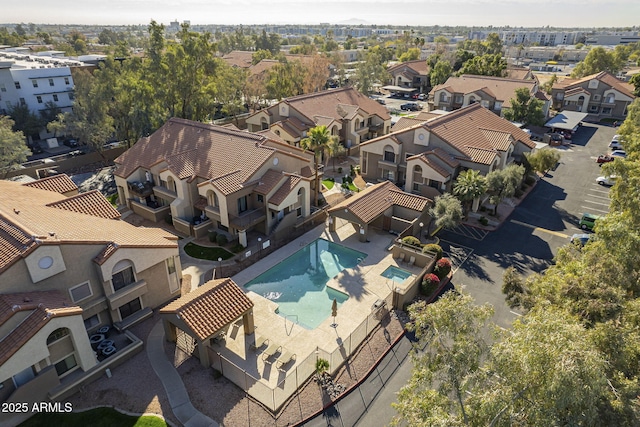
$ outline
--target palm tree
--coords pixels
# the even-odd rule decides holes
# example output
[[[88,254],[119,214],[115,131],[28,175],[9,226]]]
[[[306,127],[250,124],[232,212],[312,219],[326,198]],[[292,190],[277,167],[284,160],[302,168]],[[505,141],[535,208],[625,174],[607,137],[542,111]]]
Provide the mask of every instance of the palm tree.
[[[319,184],[319,157],[326,149],[327,145],[332,138],[326,126],[322,125],[310,129],[307,137],[300,141],[301,147],[314,152],[315,183],[315,206],[318,206]]]
[[[326,152],[329,157],[333,159],[332,167],[335,172],[335,157],[339,157],[346,153],[346,149],[335,136],[331,136],[331,137],[326,147]]]
[[[469,211],[469,204],[475,201],[475,200],[486,192],[487,188],[486,178],[483,176],[476,170],[469,169],[459,174],[453,187],[453,193],[460,198],[460,199],[465,205],[465,211]]]

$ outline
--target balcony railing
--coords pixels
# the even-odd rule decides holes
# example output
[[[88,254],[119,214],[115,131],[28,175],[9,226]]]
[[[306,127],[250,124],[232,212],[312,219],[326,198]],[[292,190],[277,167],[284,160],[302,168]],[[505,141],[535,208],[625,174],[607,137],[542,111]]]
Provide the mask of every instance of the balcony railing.
[[[168,199],[172,201],[176,199],[178,197],[176,192],[169,189],[163,186],[156,186],[152,188],[154,192],[157,196],[162,197]]]
[[[247,211],[237,216],[229,215],[230,219],[230,224],[234,227],[238,229],[246,229],[266,219],[266,215],[263,209],[254,209],[256,210]]]
[[[147,284],[145,279],[141,279],[120,289],[114,293],[107,296],[108,303],[111,310],[115,310],[127,302],[146,293],[147,291]]]
[[[145,198],[152,194],[153,194],[153,184],[147,181],[143,182],[137,181],[127,182],[127,186],[130,192],[138,197]]]

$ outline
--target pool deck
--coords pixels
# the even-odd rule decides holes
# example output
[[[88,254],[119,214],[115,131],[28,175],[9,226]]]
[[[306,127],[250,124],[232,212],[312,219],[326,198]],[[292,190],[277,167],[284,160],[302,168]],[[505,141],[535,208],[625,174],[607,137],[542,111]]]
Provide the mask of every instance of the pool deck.
[[[334,232],[329,232],[328,227],[321,225],[231,278],[243,289],[246,283],[316,239],[322,238],[365,253],[367,257],[355,268],[346,269],[328,282],[328,286],[348,294],[350,298],[339,307],[335,321],[337,327],[332,327],[335,318],[330,316],[314,330],[308,330],[274,313],[278,304],[248,290],[247,294],[254,304],[254,320],[257,333],[245,336],[242,328],[234,328],[229,331],[225,340],[213,345],[213,349],[264,385],[271,389],[282,388],[282,380],[299,364],[309,360],[315,361],[318,349],[331,354],[341,347],[342,339],[349,336],[372,312],[372,306],[379,300],[386,300],[390,303],[391,293],[396,283],[380,275],[391,264],[418,275],[420,268],[406,265],[400,266],[388,250],[396,236],[387,233],[370,231],[370,241],[365,243],[358,240],[358,236],[352,226],[345,222]],[[288,350],[296,355],[295,359],[284,366],[285,370],[277,370],[276,357]],[[281,349],[268,362],[264,362],[265,350],[272,344]],[[251,348],[256,336],[267,338],[269,342],[256,351]]]

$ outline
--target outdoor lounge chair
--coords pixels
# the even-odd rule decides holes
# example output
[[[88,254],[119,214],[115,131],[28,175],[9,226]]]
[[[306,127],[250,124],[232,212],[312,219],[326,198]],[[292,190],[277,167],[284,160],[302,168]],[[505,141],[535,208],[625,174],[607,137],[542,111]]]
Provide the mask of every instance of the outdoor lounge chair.
[[[282,367],[287,364],[291,361],[295,359],[296,359],[296,354],[289,351],[290,350],[284,349],[276,361],[277,363],[277,368],[282,371]]]
[[[269,339],[261,336],[256,333],[254,333],[254,342],[250,345],[252,349],[256,351],[264,345],[269,343]]]
[[[399,264],[400,263],[404,262],[405,257],[405,253],[400,253],[399,257],[397,259]]]
[[[413,256],[411,256],[408,262],[409,267],[410,266],[414,265],[415,261],[415,257]]]
[[[266,350],[262,353],[262,357],[265,362],[271,363],[269,359],[277,353],[282,351],[282,347],[275,343],[271,343]]]

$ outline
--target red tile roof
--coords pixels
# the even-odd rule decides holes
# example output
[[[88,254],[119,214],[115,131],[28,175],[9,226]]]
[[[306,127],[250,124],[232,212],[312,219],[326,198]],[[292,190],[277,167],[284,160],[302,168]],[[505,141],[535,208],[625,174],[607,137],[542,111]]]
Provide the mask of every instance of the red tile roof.
[[[30,311],[32,312],[4,337],[0,339],[0,366],[8,360],[45,325],[54,317],[77,315],[82,314],[82,309],[69,302],[60,291],[52,290],[50,291],[28,292],[9,294],[0,294],[0,326],[6,323],[15,313],[23,311]]]
[[[424,153],[417,156],[413,156],[409,159],[412,159],[416,157],[423,163],[443,177],[446,178],[452,174],[449,172],[434,161],[434,159],[430,159],[430,157],[438,157],[433,155],[433,151],[428,153]]]
[[[634,88],[632,84],[625,82],[623,82],[607,72],[604,71],[599,73],[586,76],[580,79],[565,79],[554,84],[554,88],[563,88],[567,91],[580,87],[591,80],[596,79],[617,90],[628,97],[635,98],[633,92]]]
[[[421,75],[427,75],[430,70],[426,60],[422,59],[416,60],[408,61],[396,64],[388,68],[388,72],[393,74],[400,71],[405,69],[405,68],[409,69],[416,74]]]
[[[510,100],[515,98],[515,91],[520,88],[525,87],[533,94],[537,81],[529,79],[522,80],[488,76],[468,75],[466,74],[458,77],[449,77],[446,82],[433,88],[432,93],[445,88],[449,93],[455,93],[466,94],[481,91],[486,93],[498,101],[503,103],[501,107],[506,108],[511,107]]]
[[[283,173],[274,169],[269,169],[260,179],[258,184],[253,191],[259,194],[266,195],[272,190],[276,187],[276,186],[283,178]]]
[[[401,206],[419,212],[423,212],[431,202],[428,198],[404,192],[392,183],[387,181],[367,188],[328,210],[329,214],[335,213],[346,209],[359,219],[361,224],[366,224],[378,217],[391,206],[396,205]]]
[[[229,278],[223,278],[210,281],[191,292],[170,303],[158,312],[166,318],[172,318],[166,315],[177,315],[189,327],[199,340],[203,341],[212,336],[253,308],[253,303],[233,280]]]
[[[78,191],[78,186],[72,181],[70,177],[65,174],[52,175],[54,176],[44,178],[24,184],[23,185],[30,187],[59,193],[64,194],[69,192]]]
[[[118,210],[114,208],[108,200],[97,190],[93,190],[88,192],[79,194],[59,201],[47,204],[46,206],[89,215],[102,218],[117,219],[121,217],[121,215]]]
[[[269,200],[269,203],[274,203],[272,204],[278,205],[283,202],[288,195],[293,191],[296,185],[300,182],[302,178],[300,176],[290,175],[287,178]]]

